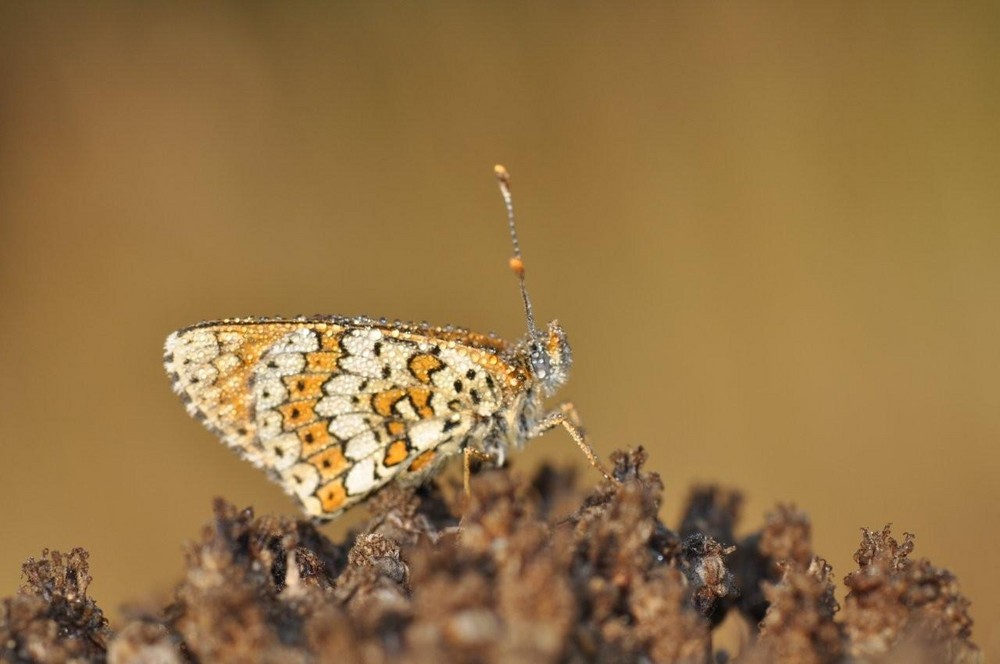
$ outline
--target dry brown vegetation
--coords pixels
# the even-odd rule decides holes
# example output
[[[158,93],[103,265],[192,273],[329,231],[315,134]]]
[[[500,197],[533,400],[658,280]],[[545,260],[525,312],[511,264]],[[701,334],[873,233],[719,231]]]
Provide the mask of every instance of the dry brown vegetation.
[[[389,487],[371,502],[372,519],[346,543],[332,543],[309,522],[267,517],[217,501],[214,520],[187,549],[187,566],[172,603],[161,611],[132,615],[121,629],[113,631],[86,589],[90,581],[85,551],[48,552],[25,563],[22,591],[0,603],[0,655],[5,661],[30,662],[422,662],[977,662],[982,658],[970,638],[968,606],[953,575],[923,559],[912,559],[913,535],[865,530],[855,557],[858,567],[844,579],[848,592],[842,609],[835,600],[831,567],[812,550],[808,516],[790,506],[777,506],[757,532],[737,541],[734,532],[742,500],[740,494],[710,486],[693,490],[679,529],[671,530],[658,519],[663,488],[659,475],[644,470],[642,449],[615,454],[613,474],[620,484],[603,483],[579,501],[572,472],[544,468],[527,482],[510,470],[489,470],[475,477],[469,497],[444,480],[415,492]],[[747,642],[739,653],[712,652],[713,630],[733,612],[747,622]]]

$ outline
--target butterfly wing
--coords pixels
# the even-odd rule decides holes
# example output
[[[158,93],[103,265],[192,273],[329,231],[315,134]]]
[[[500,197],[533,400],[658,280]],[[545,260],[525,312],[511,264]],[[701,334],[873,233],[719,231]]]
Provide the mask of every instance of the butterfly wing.
[[[503,407],[515,381],[524,379],[524,373],[507,358],[502,343],[460,331],[388,326],[332,318],[320,320],[219,321],[172,333],[166,343],[165,365],[189,412],[249,461],[262,468],[301,502],[306,513],[318,518],[332,518],[351,505],[364,499],[395,478],[418,481],[430,473],[440,461],[488,435],[493,413]]]

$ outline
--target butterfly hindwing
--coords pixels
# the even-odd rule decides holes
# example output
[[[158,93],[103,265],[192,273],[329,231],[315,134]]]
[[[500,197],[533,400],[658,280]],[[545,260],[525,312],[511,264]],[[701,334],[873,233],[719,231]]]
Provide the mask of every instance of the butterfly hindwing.
[[[502,406],[504,372],[511,369],[502,363],[494,349],[448,342],[412,331],[404,332],[337,319],[314,321],[223,322],[206,324],[175,333],[167,341],[166,363],[177,390],[192,414],[301,501],[308,514],[326,519],[367,497],[394,478],[422,479],[444,458],[458,452],[463,445],[481,439],[490,415]]]

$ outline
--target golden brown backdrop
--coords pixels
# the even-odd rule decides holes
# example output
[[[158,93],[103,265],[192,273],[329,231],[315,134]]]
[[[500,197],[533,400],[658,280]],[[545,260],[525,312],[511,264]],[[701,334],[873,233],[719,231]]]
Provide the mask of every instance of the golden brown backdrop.
[[[602,455],[619,445],[645,444],[667,483],[670,519],[692,480],[717,480],[747,490],[746,527],[778,501],[795,501],[814,518],[816,545],[844,575],[862,525],[917,532],[917,552],[956,572],[974,603],[975,640],[996,651],[1000,574],[985,548],[996,545],[1000,456],[1000,5],[995,3],[667,4],[543,3],[216,3],[3,3],[0,9],[0,498],[3,505],[0,594],[15,590],[21,561],[47,547],[91,550],[93,593],[106,609],[161,596],[181,568],[181,542],[197,534],[217,493],[263,512],[295,513],[290,501],[185,415],[160,368],[161,343],[170,330],[202,319],[249,314],[342,313],[452,322],[516,337],[524,328],[492,168],[498,160],[512,169],[531,286],[541,318],[560,317],[575,344],[576,372],[564,396],[576,401]],[[552,433],[515,461],[530,465],[545,457],[584,462],[565,434]]]

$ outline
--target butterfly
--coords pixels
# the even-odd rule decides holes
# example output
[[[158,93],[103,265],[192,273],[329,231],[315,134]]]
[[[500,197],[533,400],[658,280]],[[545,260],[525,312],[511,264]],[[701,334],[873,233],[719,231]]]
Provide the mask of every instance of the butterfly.
[[[464,454],[467,484],[471,459],[478,457],[499,467],[509,451],[559,425],[566,429],[594,466],[610,480],[587,441],[571,403],[546,411],[543,402],[567,381],[573,355],[561,325],[551,321],[543,331],[536,327],[515,227],[509,175],[501,165],[495,171],[506,207],[514,254],[509,265],[518,277],[529,333],[516,343],[462,329],[354,317],[324,316],[281,319],[257,318],[229,319],[203,323],[172,332],[165,342],[164,364],[173,386],[190,414],[299,501],[307,516],[328,521],[393,481],[414,485],[427,479],[450,457]]]

